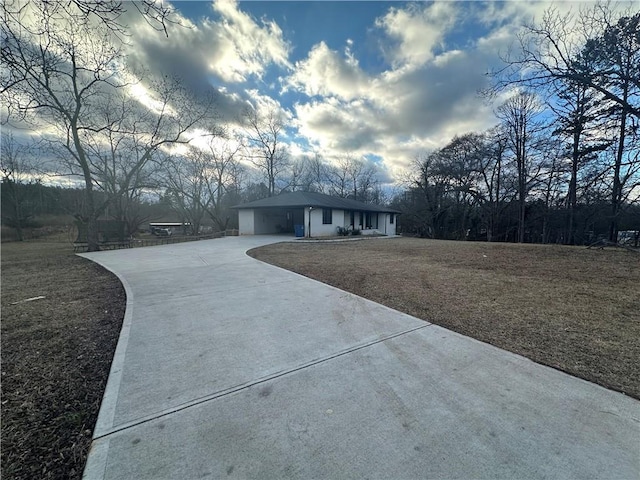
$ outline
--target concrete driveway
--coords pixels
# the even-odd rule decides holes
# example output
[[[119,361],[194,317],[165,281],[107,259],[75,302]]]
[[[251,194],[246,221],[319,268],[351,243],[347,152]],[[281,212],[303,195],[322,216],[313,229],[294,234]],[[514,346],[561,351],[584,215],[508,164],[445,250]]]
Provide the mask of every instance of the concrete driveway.
[[[448,478],[567,478],[640,479],[640,402],[345,292],[248,257],[245,252],[248,248],[283,240],[279,237],[236,237],[155,247],[82,254],[119,275],[127,291],[127,311],[85,470],[86,479],[307,478]]]

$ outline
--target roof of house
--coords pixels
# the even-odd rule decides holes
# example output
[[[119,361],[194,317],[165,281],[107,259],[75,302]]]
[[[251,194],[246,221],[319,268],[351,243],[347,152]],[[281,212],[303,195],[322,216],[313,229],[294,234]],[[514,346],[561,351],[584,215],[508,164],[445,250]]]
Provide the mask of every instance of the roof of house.
[[[349,199],[332,196],[314,192],[309,192],[295,191],[297,192],[286,193],[234,206],[231,208],[242,209],[269,208],[300,208],[304,207],[325,208],[360,211],[380,212],[389,213],[401,213],[397,210],[379,205],[371,204]]]

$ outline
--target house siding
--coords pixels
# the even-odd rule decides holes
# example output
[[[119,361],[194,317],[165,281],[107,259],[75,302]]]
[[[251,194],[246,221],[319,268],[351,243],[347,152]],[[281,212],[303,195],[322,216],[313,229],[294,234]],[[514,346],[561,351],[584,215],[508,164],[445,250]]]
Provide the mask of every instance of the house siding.
[[[254,209],[247,209],[238,211],[239,219],[239,235],[251,235],[255,234],[254,225]]]
[[[332,209],[332,224],[323,224],[323,208],[315,208],[311,210],[311,222],[310,235],[313,237],[336,235],[338,226],[343,226],[344,214],[344,210]],[[305,236],[309,236],[309,209],[305,209]]]
[[[381,225],[380,225],[382,233],[389,235],[396,235],[397,214],[384,213],[380,215],[381,219]],[[394,215],[394,224],[390,223],[391,215]]]

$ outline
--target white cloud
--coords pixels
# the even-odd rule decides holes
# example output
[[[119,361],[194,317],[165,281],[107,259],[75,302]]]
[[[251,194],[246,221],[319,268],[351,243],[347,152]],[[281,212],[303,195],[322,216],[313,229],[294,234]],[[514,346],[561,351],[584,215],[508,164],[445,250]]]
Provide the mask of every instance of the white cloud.
[[[485,74],[489,64],[497,61],[496,52],[485,52],[468,46],[466,50],[444,48],[442,41],[456,14],[451,4],[416,5],[412,4],[405,9],[393,8],[376,23],[389,35],[402,38],[393,54],[392,67],[376,75],[367,74],[360,66],[348,46],[344,55],[330,49],[323,43],[314,46],[306,59],[296,63],[294,72],[288,79],[289,87],[298,89],[310,97],[309,101],[298,103],[295,108],[299,132],[328,157],[337,156],[342,152],[380,155],[390,173],[400,179],[419,151],[443,146],[456,134],[488,128],[496,121],[491,110],[477,94],[478,88],[487,86],[488,80]],[[424,33],[426,41],[420,42],[420,32]]]
[[[489,128],[497,123],[493,109],[477,92],[490,85],[492,79],[485,74],[503,66],[500,55],[505,53],[515,40],[515,35],[525,22],[539,21],[550,3],[511,2],[473,3],[440,2],[431,4],[411,4],[401,7],[393,7],[376,21],[377,32],[384,35],[379,40],[380,45],[392,45],[383,49],[389,68],[375,75],[364,70],[352,52],[352,43],[348,41],[344,53],[329,49],[324,42],[315,45],[306,58],[296,63],[294,71],[286,81],[287,87],[304,93],[311,98],[297,102],[295,110],[299,133],[326,156],[331,157],[347,152],[363,155],[370,153],[381,156],[391,175],[401,178],[415,156],[422,151],[442,147],[456,135]],[[561,15],[591,5],[571,2],[555,6]],[[484,32],[483,36],[455,37],[468,26]],[[455,45],[450,38],[457,38]]]
[[[169,39],[162,33],[155,30],[140,19],[132,30],[134,34],[131,44],[130,58],[132,63],[160,72],[168,70],[181,74],[196,77],[198,82],[206,82],[208,76],[214,76],[226,83],[243,83],[253,76],[261,79],[269,65],[273,64],[286,68],[290,67],[288,56],[290,47],[283,37],[283,33],[275,22],[262,19],[260,23],[239,9],[236,1],[224,0],[212,3],[213,10],[221,18],[214,20],[207,18],[195,24],[178,14],[176,18],[183,26],[169,25]]]
[[[272,66],[288,70],[291,66],[288,59],[290,46],[284,38],[283,33],[275,22],[264,19],[257,20],[242,11],[236,1],[221,1],[211,3],[211,17],[190,20],[177,11],[173,19],[179,24],[168,23],[168,37],[152,28],[139,16],[130,17],[130,29],[132,33],[127,48],[127,65],[136,72],[142,72],[147,76],[171,76],[179,79],[183,87],[195,98],[202,98],[213,93],[216,99],[216,110],[222,122],[235,122],[250,97],[246,88],[254,88],[256,83],[260,83],[267,70]]]
[[[356,59],[347,47],[344,57],[335,51],[329,49],[325,43],[321,42],[313,47],[306,59],[296,63],[294,72],[287,80],[287,86],[301,90],[310,96],[336,96],[345,100],[350,100],[363,95],[369,81],[366,75],[360,68]]]
[[[405,66],[419,67],[434,57],[436,50],[444,48],[443,42],[445,34],[455,23],[458,16],[457,7],[454,2],[437,2],[430,5],[418,4],[410,4],[404,8],[391,8],[388,13],[376,21],[376,26],[384,30],[388,37],[397,41],[399,45],[387,52],[394,68]]]
[[[216,65],[217,72],[221,75],[226,71],[234,72],[236,80],[244,81],[247,75],[255,75],[261,77],[264,72],[266,64],[273,63],[283,67],[291,67],[288,60],[289,46],[284,40],[282,31],[275,21],[261,19],[261,26],[250,16],[238,8],[238,2],[234,0],[218,0],[213,3],[213,8],[222,18],[222,22],[217,25],[216,33],[222,44],[218,46],[223,51],[223,57]]]

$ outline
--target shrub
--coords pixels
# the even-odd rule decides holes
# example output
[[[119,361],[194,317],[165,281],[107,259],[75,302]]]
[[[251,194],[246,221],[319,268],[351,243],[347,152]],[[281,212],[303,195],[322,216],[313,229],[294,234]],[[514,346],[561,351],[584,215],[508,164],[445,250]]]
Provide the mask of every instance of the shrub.
[[[13,228],[8,226],[2,225],[0,228],[0,236],[1,242],[4,242],[17,241],[18,239],[17,231]]]
[[[350,232],[349,228],[348,227],[344,227],[338,226],[337,229],[337,235],[342,236],[348,236]]]
[[[351,235],[352,235],[356,236],[361,234],[361,230],[356,228],[355,228],[351,231]]]

